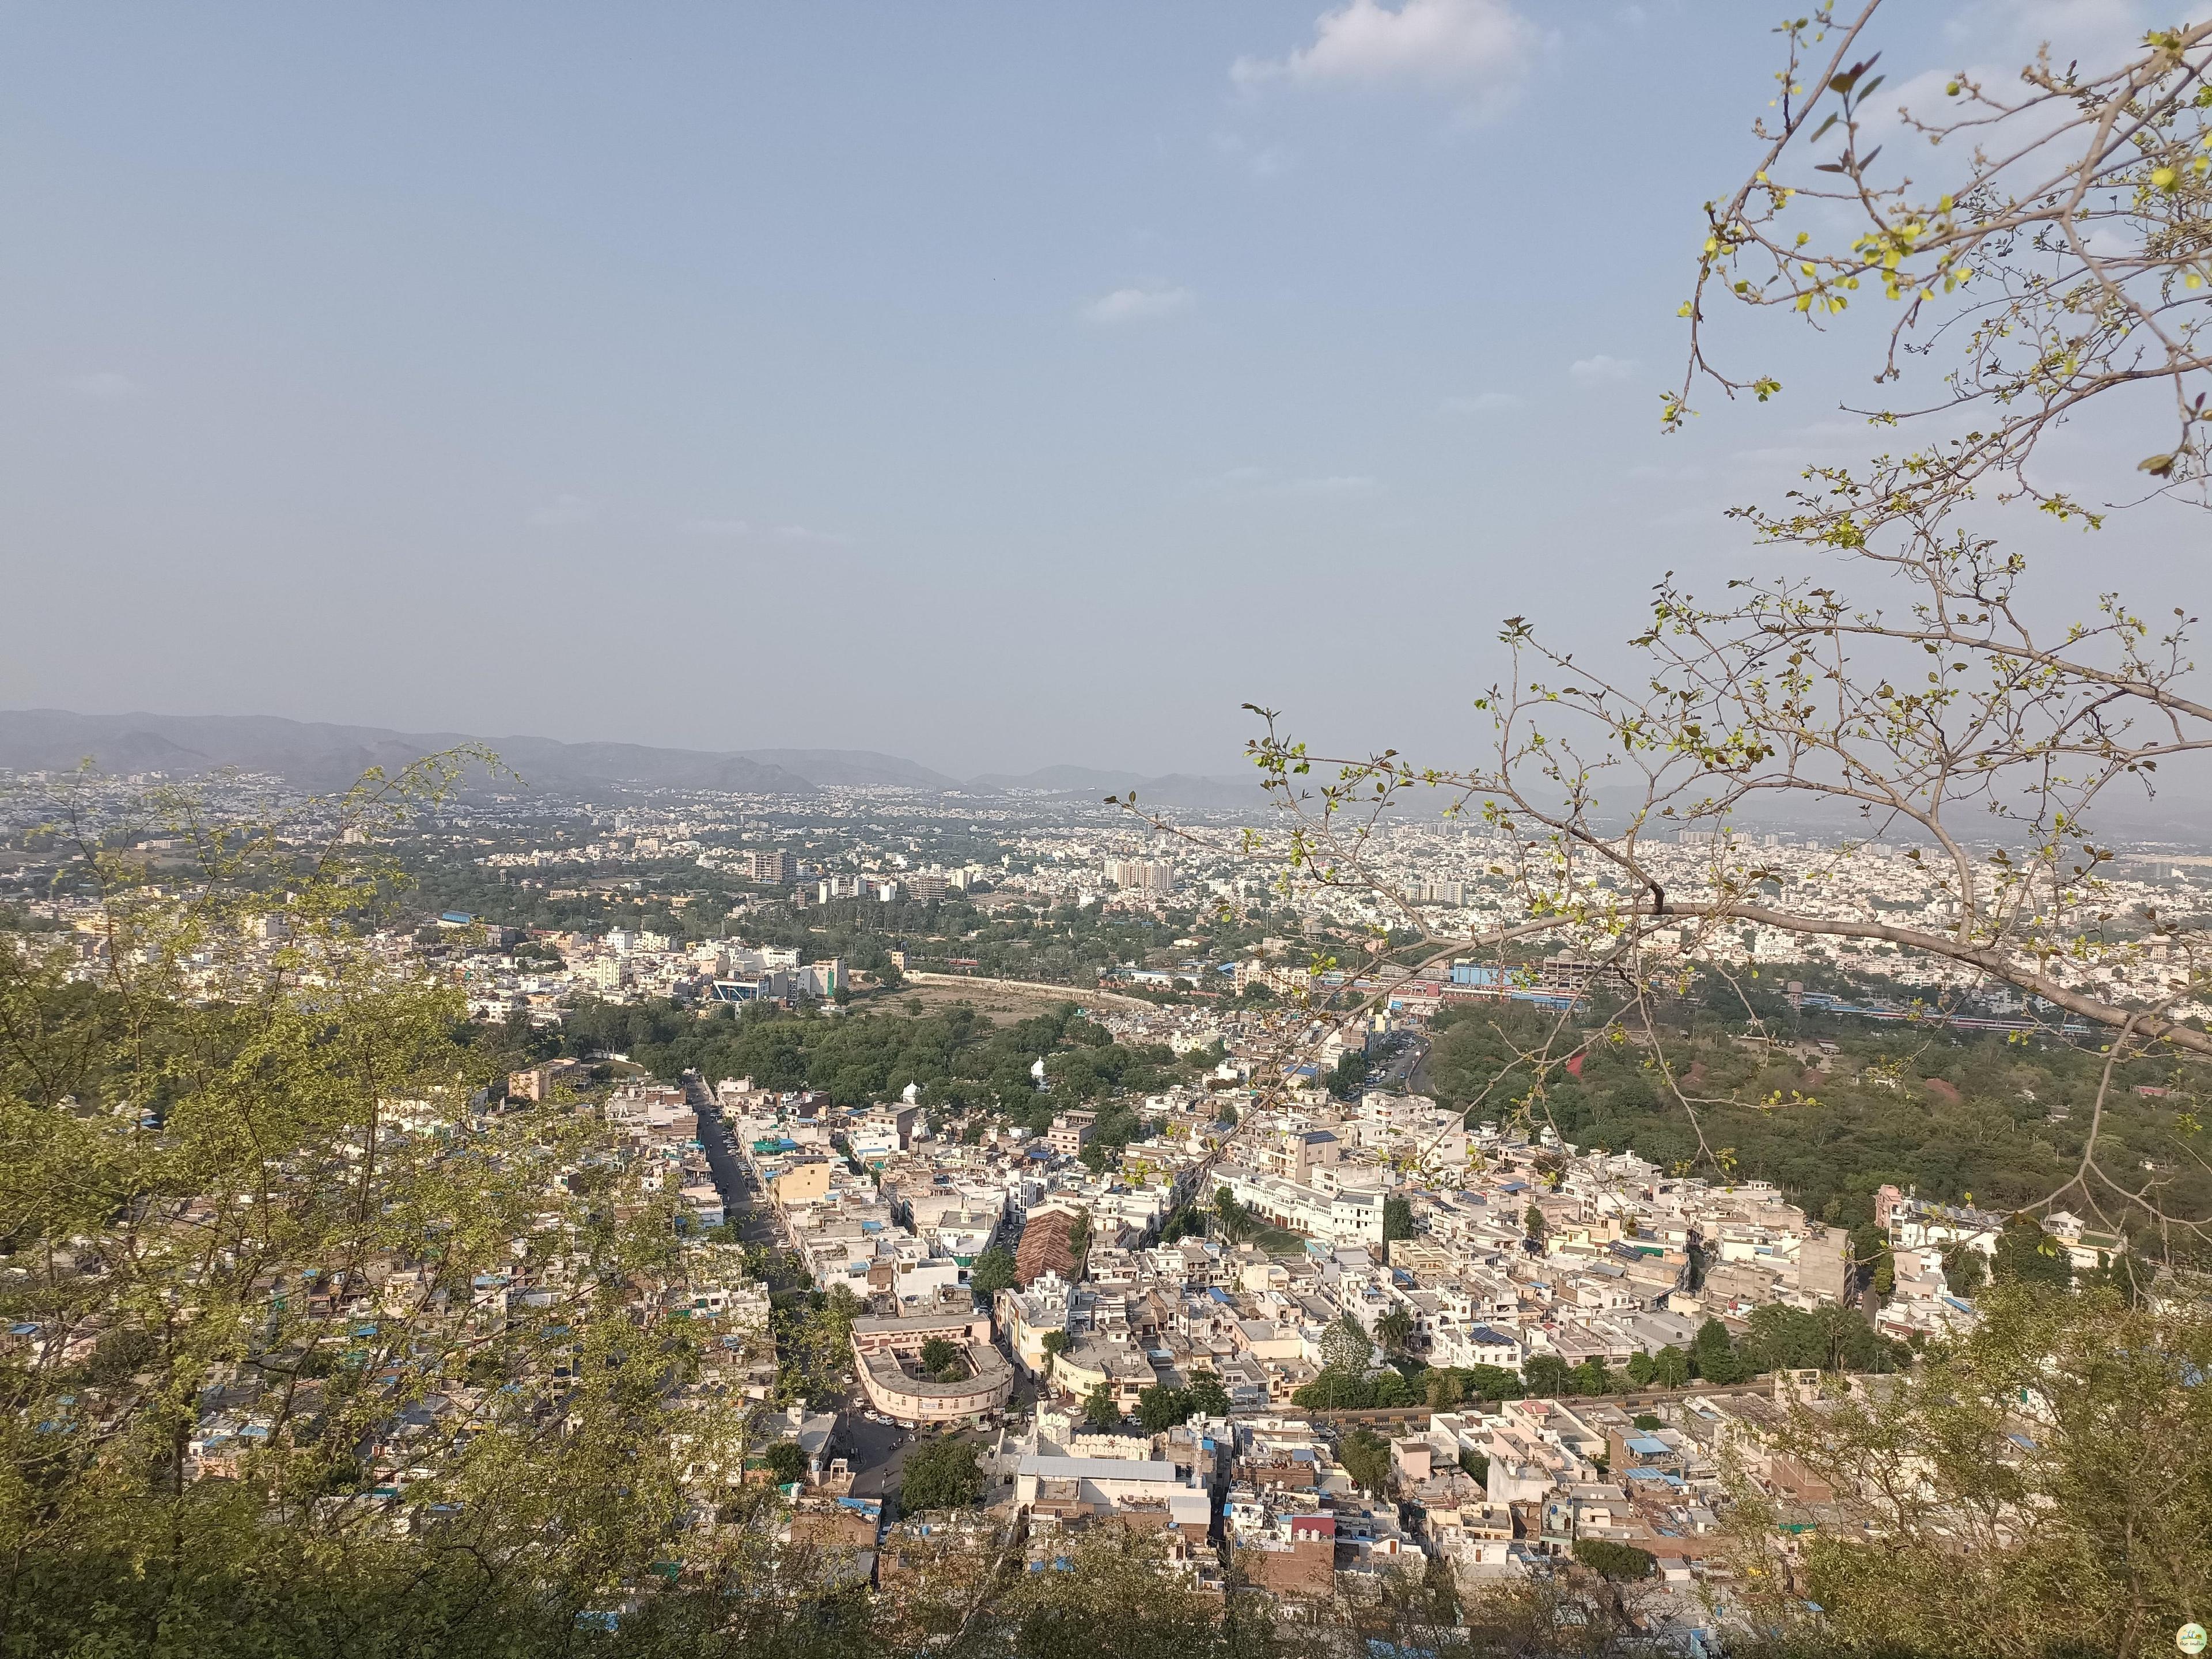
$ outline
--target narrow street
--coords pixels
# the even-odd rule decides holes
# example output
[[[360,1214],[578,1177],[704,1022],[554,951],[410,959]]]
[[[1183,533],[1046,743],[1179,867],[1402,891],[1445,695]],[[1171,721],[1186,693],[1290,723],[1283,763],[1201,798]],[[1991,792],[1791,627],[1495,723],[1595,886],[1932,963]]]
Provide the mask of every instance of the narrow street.
[[[688,1102],[698,1115],[700,1140],[730,1223],[736,1227],[740,1242],[780,1249],[787,1247],[782,1230],[771,1206],[757,1203],[757,1191],[711,1092],[696,1072],[686,1072],[680,1081]]]

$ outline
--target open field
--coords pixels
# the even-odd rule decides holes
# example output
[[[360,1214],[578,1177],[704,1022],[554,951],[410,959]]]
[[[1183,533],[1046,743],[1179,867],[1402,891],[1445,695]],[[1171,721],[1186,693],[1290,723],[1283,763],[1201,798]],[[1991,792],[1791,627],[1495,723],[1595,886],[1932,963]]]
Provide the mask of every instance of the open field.
[[[1135,1000],[1097,990],[946,975],[908,974],[905,985],[899,991],[871,994],[860,1006],[886,1012],[907,1012],[910,1002],[919,1000],[925,1013],[937,1013],[963,1001],[998,1025],[1008,1025],[1071,1001],[1090,1008],[1146,1006]]]

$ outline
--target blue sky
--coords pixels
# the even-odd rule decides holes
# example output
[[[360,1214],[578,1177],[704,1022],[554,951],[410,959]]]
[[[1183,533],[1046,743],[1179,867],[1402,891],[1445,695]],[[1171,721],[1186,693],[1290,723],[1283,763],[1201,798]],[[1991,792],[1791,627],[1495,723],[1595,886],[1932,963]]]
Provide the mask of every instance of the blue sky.
[[[1644,592],[1668,568],[1711,585],[1760,560],[1720,510],[1776,486],[1805,448],[1855,439],[1833,417],[1850,365],[1771,319],[1731,321],[1732,345],[1790,384],[1778,405],[1712,410],[1683,439],[1657,434],[1705,200],[1741,175],[1776,64],[1767,6],[1510,4],[1504,0],[1090,6],[652,4],[0,7],[0,589],[9,595],[0,705],[222,712],[704,746],[870,746],[963,774],[1067,762],[1154,769],[1233,770],[1250,700],[1281,705],[1319,738],[1450,757],[1470,733],[1498,618],[1524,612],[1590,652],[1632,632]],[[2043,33],[2124,33],[2137,21],[2118,0],[1900,10],[1891,63],[1937,68]],[[2073,591],[2126,580],[2201,603],[2201,532],[2153,514],[2100,539],[2094,559],[2036,529]]]

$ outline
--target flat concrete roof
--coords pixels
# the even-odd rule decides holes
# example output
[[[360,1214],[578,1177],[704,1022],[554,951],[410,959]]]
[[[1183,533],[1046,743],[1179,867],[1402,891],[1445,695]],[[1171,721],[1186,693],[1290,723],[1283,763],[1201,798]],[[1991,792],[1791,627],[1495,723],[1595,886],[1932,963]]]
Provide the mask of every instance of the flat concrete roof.
[[[858,1316],[852,1321],[852,1329],[857,1333],[887,1334],[944,1329],[957,1326],[964,1328],[988,1316],[981,1310],[965,1312],[951,1312],[898,1316]]]
[[[1029,1455],[1022,1457],[1018,1467],[1018,1475],[1054,1479],[1119,1480],[1179,1486],[1176,1465],[1171,1462],[1105,1458]]]

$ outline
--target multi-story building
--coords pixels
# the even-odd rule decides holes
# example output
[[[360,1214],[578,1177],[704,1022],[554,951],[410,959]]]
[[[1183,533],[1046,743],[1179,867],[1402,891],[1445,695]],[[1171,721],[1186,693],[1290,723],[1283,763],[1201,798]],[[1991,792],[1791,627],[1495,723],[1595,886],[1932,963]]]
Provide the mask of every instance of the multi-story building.
[[[1092,1111],[1076,1109],[1056,1114],[1045,1137],[1046,1143],[1056,1154],[1070,1157],[1077,1156],[1093,1137],[1097,1114]]]
[[[1125,890],[1165,894],[1174,890],[1176,871],[1172,861],[1131,859],[1107,860],[1103,866],[1103,879]]]
[[[986,1312],[922,1314],[898,1318],[862,1317],[853,1322],[852,1338],[856,1372],[865,1395],[874,1409],[909,1425],[977,1421],[1005,1403],[1013,1383],[1013,1368],[991,1343],[990,1317]],[[925,1369],[921,1357],[925,1345],[936,1341],[949,1345],[955,1357],[936,1373]]]

